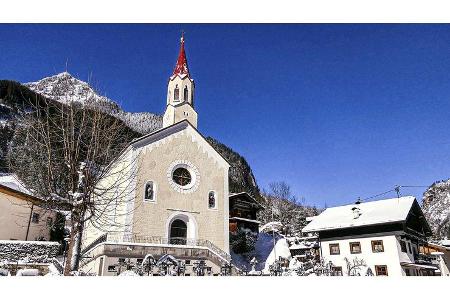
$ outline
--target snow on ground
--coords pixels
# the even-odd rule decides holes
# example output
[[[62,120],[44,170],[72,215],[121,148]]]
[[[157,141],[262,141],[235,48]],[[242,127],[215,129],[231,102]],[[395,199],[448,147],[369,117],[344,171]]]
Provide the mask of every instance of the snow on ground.
[[[138,274],[130,270],[126,270],[128,271],[125,271],[119,274],[118,276],[139,276]]]
[[[277,241],[283,238],[282,236],[276,233],[274,235],[263,232],[259,232],[255,245],[255,249],[251,252],[242,254],[238,254],[231,252],[232,259],[234,264],[238,267],[244,269],[251,270],[250,262],[254,257],[258,262],[256,266],[255,265],[255,270],[260,271],[265,268],[265,263],[271,252],[273,248],[273,237]]]
[[[264,225],[260,228],[260,232],[266,232],[266,233],[274,231],[279,233],[282,232],[283,227],[284,227],[282,223],[281,222],[273,221],[275,222],[270,222]]]
[[[291,254],[289,248],[288,241],[284,238],[277,240],[275,247],[270,253],[265,262],[265,266],[263,272],[265,273],[269,273],[269,266],[273,264],[277,258],[281,257],[290,260],[292,259]]]
[[[20,269],[22,270],[18,270],[16,276],[39,276],[39,270],[37,269]]]
[[[49,271],[45,276],[62,276],[59,272],[57,268],[52,264],[50,264],[48,268],[48,272]]]

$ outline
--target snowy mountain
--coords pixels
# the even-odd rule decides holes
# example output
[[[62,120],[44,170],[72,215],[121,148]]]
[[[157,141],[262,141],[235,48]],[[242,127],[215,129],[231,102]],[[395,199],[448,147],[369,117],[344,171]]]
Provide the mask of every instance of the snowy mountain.
[[[212,145],[214,149],[222,155],[232,166],[229,171],[229,176],[230,180],[229,185],[230,192],[235,193],[241,192],[245,191],[257,198],[257,200],[260,200],[260,191],[258,186],[254,175],[250,167],[245,158],[238,153],[234,151],[230,148],[211,137],[206,137],[207,141]]]
[[[86,83],[65,72],[57,75],[43,79],[37,82],[23,84],[8,80],[0,80],[0,172],[10,172],[7,162],[8,145],[13,137],[18,118],[26,112],[33,109],[29,104],[39,99],[40,105],[44,105],[48,101],[57,101],[62,102],[75,101],[100,107],[105,113],[121,120],[131,129],[129,133],[129,140],[162,127],[162,117],[151,113],[129,113],[124,111],[113,101],[106,97],[100,96]],[[207,138],[213,147],[230,162],[230,192],[237,192],[247,191],[259,198],[259,189],[251,169],[244,157],[225,145],[212,138]]]
[[[74,77],[67,72],[64,72],[50,77],[44,78],[36,82],[25,83],[25,85],[33,91],[47,98],[61,102],[66,103],[74,101],[82,103],[89,106],[94,106],[99,108],[106,113],[116,117],[121,120],[132,129],[142,134],[146,134],[162,127],[162,117],[158,115],[146,112],[133,113],[124,111],[116,102],[104,96],[100,95],[89,84]]]
[[[450,237],[450,179],[445,181],[437,182],[432,185],[424,192],[423,203],[423,210],[426,217],[433,231],[433,238],[438,240]]]

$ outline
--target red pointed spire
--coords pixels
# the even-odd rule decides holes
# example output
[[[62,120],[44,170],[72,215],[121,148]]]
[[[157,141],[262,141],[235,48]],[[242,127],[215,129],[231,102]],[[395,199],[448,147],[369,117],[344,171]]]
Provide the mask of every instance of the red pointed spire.
[[[180,49],[176,65],[173,72],[173,75],[187,75],[190,77],[185,50],[184,47],[184,32],[182,32],[182,34],[180,42]]]

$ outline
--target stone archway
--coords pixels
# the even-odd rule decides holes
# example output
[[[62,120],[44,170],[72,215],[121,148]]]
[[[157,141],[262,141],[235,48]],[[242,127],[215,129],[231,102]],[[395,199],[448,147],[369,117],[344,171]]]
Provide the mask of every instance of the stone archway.
[[[191,214],[184,212],[175,212],[167,218],[166,232],[166,236],[170,244],[178,244],[183,245],[195,243],[195,241],[197,238],[197,224],[195,218]]]

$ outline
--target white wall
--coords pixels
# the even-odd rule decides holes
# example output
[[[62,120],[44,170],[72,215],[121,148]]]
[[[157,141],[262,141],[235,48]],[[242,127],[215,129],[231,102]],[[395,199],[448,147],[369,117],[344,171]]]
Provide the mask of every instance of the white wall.
[[[386,265],[388,269],[388,276],[402,276],[403,274],[399,257],[400,246],[395,235],[388,235],[386,236],[377,236],[353,238],[347,238],[321,241],[321,245],[322,255],[326,262],[331,261],[336,266],[342,267],[343,275],[347,276],[347,266],[345,260],[346,256],[351,261],[356,257],[359,259],[364,259],[368,267],[370,267],[375,275],[376,274],[375,265]],[[384,252],[373,253],[372,250],[371,240],[383,240]],[[360,242],[361,246],[361,254],[351,254],[349,242]],[[340,255],[330,255],[330,251],[329,244],[338,243],[340,248]],[[367,268],[362,268],[361,275],[364,276]]]

